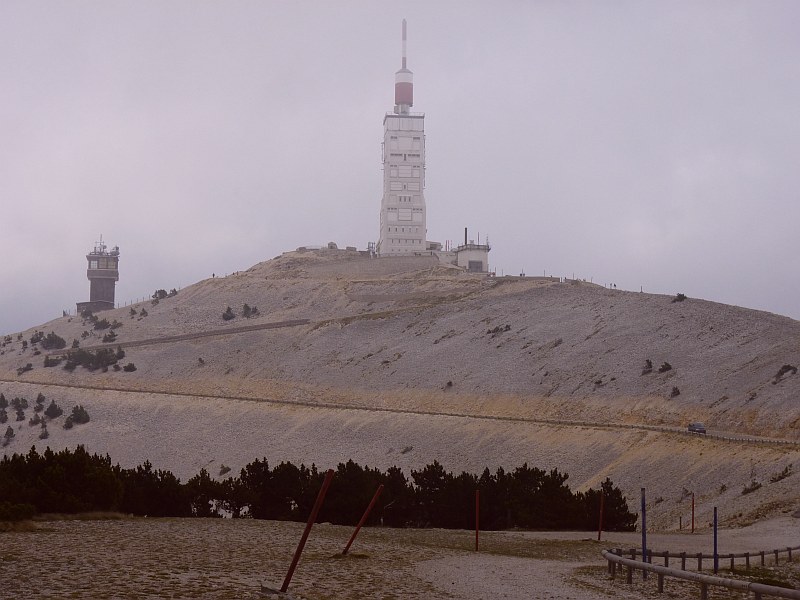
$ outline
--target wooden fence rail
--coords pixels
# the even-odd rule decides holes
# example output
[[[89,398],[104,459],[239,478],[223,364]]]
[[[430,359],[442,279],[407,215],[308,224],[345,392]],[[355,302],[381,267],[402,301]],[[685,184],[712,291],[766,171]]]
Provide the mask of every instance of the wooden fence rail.
[[[767,556],[774,556],[775,564],[779,564],[779,555],[786,554],[788,563],[793,561],[793,552],[800,552],[800,546],[794,546],[767,551],[734,553],[721,553],[717,555],[720,560],[729,560],[730,570],[735,570],[735,559],[744,559],[745,568],[750,568],[751,559],[758,559],[760,566],[765,566]],[[697,560],[697,570],[701,572],[704,559],[709,559],[713,561],[713,553],[689,553],[683,552],[677,553],[666,551],[658,552],[647,549],[647,562],[652,563],[654,557],[664,559],[664,567],[670,567],[670,559],[681,560],[681,570],[686,570],[687,559]],[[616,549],[609,550],[619,555],[628,555],[634,560],[642,555],[641,549],[633,548],[628,550]]]
[[[630,584],[633,578],[633,570],[640,570],[655,573],[657,577],[657,585],[659,594],[664,591],[664,577],[669,577],[698,583],[700,588],[700,600],[707,600],[709,586],[723,587],[752,593],[755,600],[761,600],[763,596],[800,600],[800,590],[767,585],[739,580],[730,579],[652,564],[623,557],[620,550],[603,550],[602,555],[608,562],[608,568],[613,580],[616,576],[617,567],[627,567],[626,574],[626,582]]]

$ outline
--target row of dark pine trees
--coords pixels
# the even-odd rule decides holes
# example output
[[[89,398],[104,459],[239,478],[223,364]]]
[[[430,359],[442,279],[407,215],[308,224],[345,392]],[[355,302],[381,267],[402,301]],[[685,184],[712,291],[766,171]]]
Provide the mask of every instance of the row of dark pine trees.
[[[35,446],[25,455],[15,454],[0,461],[0,519],[35,513],[69,513],[111,511],[155,517],[215,517],[224,516],[303,521],[307,519],[325,474],[316,468],[284,462],[270,468],[266,459],[250,462],[238,475],[217,482],[205,470],[183,483],[169,471],[154,469],[149,462],[128,470],[112,463],[110,456],[91,455],[80,445],[74,450],[37,452]],[[556,470],[546,471],[524,465],[506,473],[502,468],[493,473],[486,469],[481,475],[448,473],[437,461],[411,473],[410,480],[397,466],[381,471],[349,462],[339,464],[318,520],[347,525],[356,524],[380,483],[384,489],[368,523],[372,525],[457,528],[474,528],[476,489],[480,491],[480,520],[482,529],[595,529],[599,524],[600,490],[573,493],[566,484],[567,475]],[[638,516],[630,512],[621,491],[608,479],[602,483],[605,530],[633,530]]]

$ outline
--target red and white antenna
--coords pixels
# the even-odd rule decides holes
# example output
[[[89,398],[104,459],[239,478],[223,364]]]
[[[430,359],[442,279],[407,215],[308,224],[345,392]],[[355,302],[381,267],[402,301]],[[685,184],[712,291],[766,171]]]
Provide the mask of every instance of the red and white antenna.
[[[402,64],[401,69],[396,72],[395,95],[395,112],[399,114],[405,114],[409,112],[409,108],[413,105],[413,73],[407,69],[407,56],[406,52],[407,40],[407,28],[406,19],[402,20]]]

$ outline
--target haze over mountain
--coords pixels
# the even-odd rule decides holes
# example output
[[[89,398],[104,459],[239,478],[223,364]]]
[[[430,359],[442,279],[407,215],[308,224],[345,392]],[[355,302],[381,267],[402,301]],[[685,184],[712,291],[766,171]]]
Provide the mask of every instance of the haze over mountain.
[[[0,4],[0,132],[0,237],[6,251],[0,265],[0,335],[48,321],[88,297],[84,255],[100,237],[122,249],[117,299],[123,303],[150,294],[155,287],[184,287],[213,273],[226,274],[302,244],[337,243],[362,248],[378,238],[381,178],[380,148],[384,113],[393,109],[393,74],[400,65],[400,21],[408,19],[408,59],[415,76],[414,109],[426,113],[428,240],[459,240],[464,226],[493,242],[490,264],[500,274],[554,274],[617,284],[620,289],[686,295],[800,317],[800,273],[793,261],[798,254],[800,123],[799,35],[800,3],[784,0],[715,2],[601,3],[443,1],[371,2],[189,2],[38,2],[6,0]]]
[[[185,478],[206,466],[214,476],[222,464],[237,470],[256,457],[329,465],[349,459],[383,468],[396,464],[408,470],[438,460],[448,469],[512,468],[525,463],[568,471],[573,487],[590,487],[610,475],[633,499],[641,486],[651,490],[654,524],[672,528],[686,511],[687,494],[695,491],[705,516],[713,501],[729,519],[747,520],[793,508],[800,498],[792,465],[800,466],[800,375],[800,322],[777,315],[689,298],[620,291],[580,281],[558,282],[541,278],[487,278],[442,265],[432,257],[371,259],[350,250],[293,251],[229,276],[206,279],[158,301],[98,313],[97,317],[119,322],[111,348],[125,350],[120,365],[135,363],[135,372],[42,366],[47,353],[29,341],[36,331],[55,334],[86,349],[100,346],[109,329],[95,329],[91,320],[67,316],[20,333],[0,349],[0,390],[7,396],[44,394],[66,408],[83,403],[93,420],[67,431],[53,423],[46,443],[56,448],[81,443],[129,466],[148,460]],[[24,451],[38,441],[38,429],[22,421],[5,452]],[[710,435],[688,435],[686,424],[703,420]],[[752,493],[741,494],[754,481],[762,485]],[[258,313],[245,319],[244,304]],[[753,441],[757,436],[791,442]],[[228,306],[236,318],[222,319]],[[28,362],[33,370],[18,374]]]

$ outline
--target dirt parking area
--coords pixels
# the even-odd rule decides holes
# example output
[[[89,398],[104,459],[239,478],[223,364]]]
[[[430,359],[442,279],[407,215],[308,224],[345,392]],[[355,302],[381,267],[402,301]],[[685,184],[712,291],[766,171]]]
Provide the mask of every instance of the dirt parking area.
[[[206,519],[125,519],[85,521],[51,521],[39,523],[36,531],[0,533],[0,598],[32,599],[82,599],[197,598],[226,600],[261,598],[261,583],[277,588],[281,584],[302,531],[303,524],[266,521]],[[627,586],[619,579],[610,581],[599,549],[618,543],[630,547],[636,534],[612,534],[600,544],[589,533],[484,532],[481,536],[481,553],[474,552],[474,533],[464,531],[369,528],[362,531],[347,558],[340,555],[352,529],[319,523],[313,530],[290,588],[292,598],[307,600],[336,598],[373,599],[428,598],[432,599],[515,598],[536,599],[564,598],[583,599],[648,597],[654,591],[642,585]],[[745,546],[752,550],[785,542],[796,533],[785,522],[735,530],[727,538],[738,540],[733,552]],[[651,536],[653,548],[690,542],[702,547],[708,534],[694,536]],[[696,588],[670,584],[672,598],[696,597]]]

